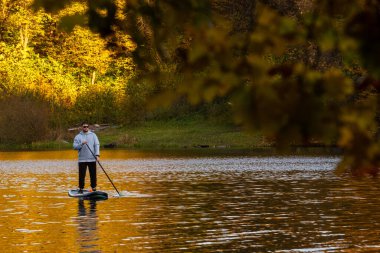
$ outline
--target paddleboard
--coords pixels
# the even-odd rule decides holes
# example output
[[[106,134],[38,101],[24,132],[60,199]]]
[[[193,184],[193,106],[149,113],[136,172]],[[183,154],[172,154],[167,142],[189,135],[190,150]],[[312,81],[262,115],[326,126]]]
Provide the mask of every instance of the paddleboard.
[[[79,190],[70,190],[69,189],[68,194],[71,197],[80,198],[86,200],[104,200],[108,199],[108,195],[106,192],[100,191],[93,191],[83,190],[82,194],[77,191]]]

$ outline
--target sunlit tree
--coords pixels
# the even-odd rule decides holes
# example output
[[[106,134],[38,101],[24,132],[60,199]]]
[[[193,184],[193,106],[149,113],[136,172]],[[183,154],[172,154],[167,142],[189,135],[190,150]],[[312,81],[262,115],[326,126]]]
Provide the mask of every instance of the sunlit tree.
[[[135,46],[128,34],[116,30],[114,39],[104,39],[96,32],[91,30],[88,26],[91,22],[87,17],[88,5],[80,1],[70,3],[62,1],[63,5],[53,13],[48,13],[43,10],[33,12],[31,5],[32,1],[12,1],[2,0],[0,4],[0,100],[15,96],[17,97],[30,96],[46,101],[50,106],[53,126],[63,127],[78,121],[76,115],[81,115],[90,108],[99,108],[90,118],[97,122],[109,121],[113,122],[120,121],[122,117],[118,114],[125,101],[126,85],[135,72],[134,63],[131,57],[131,52]],[[122,13],[118,13],[120,19],[124,18]]]
[[[350,171],[356,174],[377,174],[380,163],[378,135],[378,80],[380,73],[379,55],[380,3],[373,0],[356,0],[349,2],[338,0],[308,1],[278,1],[274,0],[250,1],[217,1],[192,0],[174,1],[162,0],[126,2],[124,12],[127,20],[120,20],[117,15],[119,6],[113,1],[90,1],[88,7],[88,25],[103,36],[113,36],[116,28],[131,35],[136,45],[134,59],[139,68],[138,83],[150,83],[157,87],[154,101],[160,104],[173,102],[180,97],[185,97],[194,104],[215,100],[219,97],[228,97],[237,122],[250,129],[257,129],[277,142],[278,146],[301,144],[337,142],[346,154],[339,166],[339,171]],[[66,1],[55,4],[51,1],[37,0],[36,6],[44,6],[53,10],[61,7]]]

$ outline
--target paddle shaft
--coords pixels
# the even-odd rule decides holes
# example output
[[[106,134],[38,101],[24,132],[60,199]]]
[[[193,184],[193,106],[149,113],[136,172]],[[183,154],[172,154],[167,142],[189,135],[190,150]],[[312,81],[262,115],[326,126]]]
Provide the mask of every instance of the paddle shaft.
[[[94,157],[101,168],[111,183],[114,188],[117,192],[120,197],[120,194],[113,182],[110,178],[105,170],[101,164],[98,160],[96,156],[92,151],[86,142],[86,145],[89,150]]]

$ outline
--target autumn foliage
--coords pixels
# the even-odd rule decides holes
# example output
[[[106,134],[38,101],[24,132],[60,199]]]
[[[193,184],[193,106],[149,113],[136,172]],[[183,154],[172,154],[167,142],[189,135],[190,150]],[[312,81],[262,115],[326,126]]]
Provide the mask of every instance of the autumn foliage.
[[[0,70],[1,89],[4,94],[16,94],[31,93],[49,103],[53,119],[65,119],[60,125],[77,121],[79,115],[98,121],[131,121],[131,117],[145,117],[147,108],[172,105],[183,101],[195,105],[223,99],[233,113],[236,123],[248,129],[262,132],[280,147],[318,143],[340,146],[346,152],[338,169],[360,175],[368,173],[376,174],[380,163],[378,111],[379,103],[378,95],[380,70],[378,43],[380,39],[380,4],[373,0],[357,0],[351,1],[331,0],[315,1],[293,0],[228,1],[222,0],[183,0],[179,1],[159,0],[148,1],[96,0],[84,4],[80,1],[58,1],[36,0],[33,4],[34,15],[30,15],[32,8],[24,1],[2,1],[0,23]]]

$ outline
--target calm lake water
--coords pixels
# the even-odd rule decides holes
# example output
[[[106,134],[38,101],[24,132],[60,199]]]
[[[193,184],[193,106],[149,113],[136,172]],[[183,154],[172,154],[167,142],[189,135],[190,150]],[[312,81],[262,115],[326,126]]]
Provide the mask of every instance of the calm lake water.
[[[116,192],[98,167],[99,188],[109,193],[110,200],[94,202],[78,200],[67,196],[67,189],[77,188],[77,167],[74,151],[36,152],[0,153],[0,252],[380,252],[380,180],[374,179],[353,180],[334,175],[334,168],[340,159],[336,157],[191,157],[165,156],[117,151],[103,152],[101,162],[123,197],[117,197]]]

